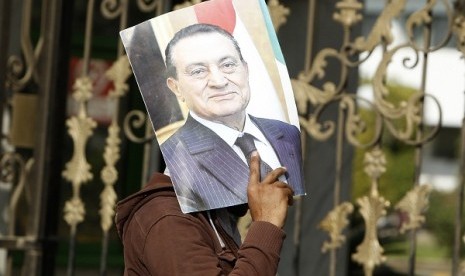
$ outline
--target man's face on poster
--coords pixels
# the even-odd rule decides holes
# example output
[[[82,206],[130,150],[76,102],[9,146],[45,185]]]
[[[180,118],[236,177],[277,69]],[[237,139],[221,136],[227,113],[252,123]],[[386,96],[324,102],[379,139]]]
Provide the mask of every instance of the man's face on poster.
[[[199,116],[210,121],[222,122],[224,118],[244,113],[246,107],[250,99],[250,89],[248,79],[248,68],[246,63],[242,61],[238,52],[230,39],[223,35],[218,33],[200,33],[182,39],[172,48],[172,58],[174,66],[176,67],[177,79],[172,77],[168,78],[167,83],[169,87],[176,95],[180,99],[185,102],[190,110],[194,112]]]

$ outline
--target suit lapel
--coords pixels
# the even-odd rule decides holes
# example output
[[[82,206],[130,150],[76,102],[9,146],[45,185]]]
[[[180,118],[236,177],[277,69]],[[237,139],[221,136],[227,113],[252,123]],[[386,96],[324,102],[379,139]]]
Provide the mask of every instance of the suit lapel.
[[[249,171],[248,167],[230,146],[210,129],[197,122],[196,120],[189,116],[186,121],[187,129],[192,129],[187,133],[183,133],[182,137],[189,152],[204,169],[214,178],[208,183],[212,189],[217,190],[215,186],[223,185],[227,189],[242,200],[246,199],[246,191],[249,175]]]
[[[271,121],[263,120],[251,116],[251,118],[257,126],[265,136],[272,146],[282,166],[286,167],[288,171],[287,176],[288,181],[291,186],[300,185],[300,170],[299,157],[298,159],[299,154],[296,150],[296,146],[294,145],[294,141],[291,141],[288,134],[282,131],[277,125],[277,124]]]

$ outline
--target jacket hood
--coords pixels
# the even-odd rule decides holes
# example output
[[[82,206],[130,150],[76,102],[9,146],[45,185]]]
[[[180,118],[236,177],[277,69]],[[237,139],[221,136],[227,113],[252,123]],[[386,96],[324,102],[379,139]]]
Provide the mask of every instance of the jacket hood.
[[[118,235],[122,238],[126,223],[131,220],[136,211],[138,210],[146,203],[156,196],[161,195],[160,192],[166,192],[165,195],[175,196],[174,191],[170,177],[166,175],[159,173],[154,173],[151,178],[147,185],[142,189],[136,193],[131,195],[124,199],[118,202],[116,206],[116,211],[115,222]]]

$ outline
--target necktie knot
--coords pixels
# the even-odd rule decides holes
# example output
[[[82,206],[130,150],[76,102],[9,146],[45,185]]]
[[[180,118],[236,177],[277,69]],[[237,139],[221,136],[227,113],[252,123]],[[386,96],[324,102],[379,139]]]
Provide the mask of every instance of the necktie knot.
[[[249,158],[251,153],[256,150],[256,149],[253,136],[251,134],[245,133],[244,134],[242,137],[238,137],[235,143],[241,150],[244,154],[247,159]]]
[[[242,137],[238,137],[235,143],[241,150],[244,154],[246,158],[247,164],[250,166],[251,153],[257,150],[255,145],[254,138],[251,134],[245,133]],[[272,169],[267,163],[262,160],[260,160],[260,165],[261,179],[263,179]]]

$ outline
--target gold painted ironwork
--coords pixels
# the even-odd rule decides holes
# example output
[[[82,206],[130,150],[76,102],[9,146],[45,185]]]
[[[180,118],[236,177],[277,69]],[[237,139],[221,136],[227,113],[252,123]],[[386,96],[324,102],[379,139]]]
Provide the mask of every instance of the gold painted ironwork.
[[[362,37],[356,38],[353,47],[360,52],[365,51],[372,52],[376,46],[382,43],[390,44],[393,40],[393,36],[391,28],[390,28],[392,20],[400,15],[403,10],[404,10],[407,0],[395,0],[391,1],[388,1],[382,12],[378,17],[375,24],[372,29],[370,33],[366,38]]]
[[[112,115],[112,119],[108,129],[108,135],[106,139],[106,143],[103,156],[104,157],[105,165],[101,172],[100,176],[104,186],[104,188],[100,195],[100,205],[101,227],[104,233],[104,239],[107,240],[107,233],[113,224],[114,210],[117,198],[114,186],[118,178],[118,172],[116,168],[116,164],[120,157],[120,150],[119,148],[121,141],[119,137],[120,133],[120,129],[118,122],[119,109],[117,107],[115,111]],[[114,101],[116,108],[119,104],[119,99],[125,95],[129,89],[127,82],[132,73],[128,58],[124,53],[120,41],[118,44],[118,58],[109,69],[105,72],[105,76],[113,83],[114,88],[108,94],[109,100]],[[111,1],[105,0],[101,2],[101,11],[106,19],[113,19],[120,16],[120,29],[126,28],[127,23],[128,1]],[[106,248],[104,248],[103,252],[106,252]]]
[[[81,76],[76,79],[73,85],[73,92],[72,97],[78,104],[78,109],[77,114],[69,118],[66,122],[69,134],[73,140],[74,150],[71,160],[66,164],[65,169],[62,173],[63,177],[72,184],[72,195],[70,199],[65,202],[64,211],[64,219],[70,227],[70,241],[68,253],[68,264],[67,271],[68,275],[73,275],[75,268],[75,241],[77,233],[77,225],[83,221],[85,216],[85,205],[81,198],[80,191],[81,186],[93,178],[91,171],[91,165],[87,162],[85,150],[88,140],[93,133],[93,129],[98,125],[87,113],[87,103],[92,96],[93,86],[92,81],[89,76],[89,69],[93,22],[94,0],[89,0],[87,4],[86,21],[84,44],[84,49],[83,64]]]
[[[457,40],[457,48],[461,51],[464,56],[465,54],[465,15],[462,14],[457,12],[455,15],[454,19],[453,30]]]
[[[37,69],[37,62],[40,54],[41,54],[44,38],[44,33],[41,29],[35,48],[32,42],[31,33],[32,12],[33,0],[24,0],[22,8],[22,18],[20,34],[21,54],[24,60],[20,57],[14,55],[9,57],[8,61],[7,82],[7,86],[8,86],[15,91],[21,91],[33,78],[37,84],[39,80]],[[41,28],[42,29],[46,19],[42,17]],[[43,10],[47,8],[46,5],[42,5]]]
[[[372,275],[375,266],[380,264],[386,261],[386,257],[383,254],[384,250],[378,241],[377,232],[377,224],[379,219],[386,214],[386,208],[390,206],[390,202],[383,197],[379,195],[378,187],[379,179],[386,170],[386,158],[380,148],[374,147],[372,150],[366,153],[364,161],[365,165],[365,173],[372,179],[370,194],[356,200],[360,207],[359,213],[360,212],[365,222],[365,235],[361,244],[357,247],[356,252],[352,256],[353,260],[363,265],[365,275]]]
[[[354,206],[349,202],[344,202],[339,205],[330,212],[327,215],[319,225],[319,228],[329,233],[330,241],[324,241],[321,251],[324,253],[331,249],[335,249],[339,247],[344,243],[346,239],[344,235],[340,232],[347,227],[349,223],[348,216],[353,212]]]
[[[459,170],[460,172],[459,177],[457,199],[458,203],[456,209],[454,236],[454,243],[452,259],[452,275],[465,275],[465,261],[460,262],[461,256],[461,251],[462,247],[465,242],[465,236],[462,232],[463,213],[463,208],[465,189],[465,113],[462,120],[461,129]],[[452,28],[452,30],[456,40],[456,46],[463,56],[465,56],[465,0],[460,0],[455,2],[455,7]]]
[[[101,204],[100,212],[101,220],[101,227],[104,232],[107,232],[113,224],[113,220],[115,212],[114,209],[117,197],[114,186],[118,178],[118,172],[115,166],[120,157],[120,151],[119,146],[121,142],[119,135],[120,130],[116,122],[112,122],[108,129],[108,136],[106,140],[106,144],[104,154],[105,165],[101,172],[100,176],[104,184],[104,188],[100,196]]]
[[[25,195],[26,185],[26,180],[29,175],[31,168],[34,163],[34,159],[30,158],[26,160],[19,154],[14,152],[7,152],[0,156],[0,183],[7,183],[13,187],[11,195],[8,203],[7,212],[9,221],[8,222],[8,229],[6,234],[10,237],[16,237],[19,241],[22,239],[26,241],[27,237],[16,235],[16,223],[18,218],[17,209],[20,197]],[[13,267],[13,256],[8,253],[5,271],[5,275],[12,275]]]
[[[421,226],[423,219],[420,213],[427,205],[427,186],[417,186],[421,162],[421,147],[435,136],[439,130],[442,117],[440,105],[436,98],[425,93],[426,73],[428,55],[444,46],[449,41],[452,22],[452,11],[447,1],[429,0],[417,11],[408,16],[405,24],[409,40],[401,45],[392,45],[394,39],[391,22],[402,14],[406,5],[407,0],[396,0],[388,1],[367,36],[351,39],[351,28],[363,19],[360,13],[363,6],[360,0],[342,0],[336,3],[333,19],[342,25],[344,32],[342,45],[340,49],[324,48],[313,57],[311,66],[307,66],[296,78],[291,80],[299,113],[300,125],[305,132],[316,140],[324,141],[337,134],[338,146],[343,136],[352,145],[358,148],[373,148],[366,155],[365,160],[366,164],[365,171],[372,179],[371,190],[369,194],[357,200],[366,225],[366,237],[352,258],[364,266],[365,274],[371,275],[375,266],[385,261],[384,251],[378,241],[376,224],[379,218],[385,215],[391,203],[378,193],[378,179],[384,173],[386,160],[380,148],[382,131],[385,129],[396,138],[406,144],[416,146],[416,171],[414,188],[398,206],[405,209],[415,223],[404,226],[406,230],[414,230]],[[357,67],[370,57],[377,46],[385,50],[371,82],[374,93],[374,101],[370,103],[371,109],[377,117],[374,124],[369,126],[358,113],[358,104],[364,100],[346,91],[346,83],[349,69]],[[386,83],[388,67],[395,55],[400,55],[404,49],[409,49],[413,54],[413,58],[404,58],[403,65],[408,70],[418,66],[422,60],[422,68],[421,87],[407,99],[399,102],[392,102],[389,96],[390,92]],[[430,45],[433,8],[440,3],[444,5],[450,28],[440,35],[444,36],[437,45]],[[423,103],[428,97],[437,106],[439,117],[437,123],[427,129],[423,129]],[[333,230],[329,223],[331,216],[337,216],[340,207],[339,196],[336,191],[334,208],[320,225],[332,237],[337,233],[341,233],[345,225],[334,223],[337,230]],[[338,123],[331,121],[320,121],[323,112],[332,102],[339,103],[339,108],[345,111],[345,116],[339,114]],[[454,21],[456,34],[459,38],[459,48],[463,51],[465,43],[463,32],[465,19],[458,12]],[[340,70],[340,77],[335,80],[326,80],[326,69],[330,62],[337,64]],[[369,127],[374,128],[374,135],[367,141],[359,141],[360,134]],[[336,248],[343,243],[324,243],[322,250],[330,250],[333,256]],[[415,31],[423,28],[423,45],[418,45],[414,35]],[[405,207],[406,203],[418,199],[417,209]],[[333,257],[330,265],[330,274],[334,276],[336,264]],[[335,190],[339,190],[340,181],[336,175]],[[339,171],[339,161],[342,156],[337,156],[336,165]],[[337,240],[344,241],[343,237],[337,235]],[[345,121],[345,128],[341,127],[341,120]],[[319,87],[313,84],[317,82],[322,83]],[[361,53],[365,54],[354,62]],[[414,263],[413,258],[410,263],[412,268]],[[338,153],[343,148],[337,147]],[[312,47],[307,43],[307,49]]]
[[[113,224],[114,209],[117,198],[114,186],[118,178],[118,173],[115,166],[120,157],[119,147],[122,140],[119,139],[120,129],[117,122],[117,113],[116,111],[108,128],[108,135],[104,152],[104,157],[105,165],[101,172],[101,178],[105,186],[100,196],[101,202],[101,207],[100,212],[101,218],[101,226],[104,232],[107,232]],[[106,73],[107,78],[113,82],[115,88],[110,91],[109,96],[110,98],[118,103],[117,99],[125,95],[129,88],[126,81],[132,73],[130,69],[129,62],[126,55],[121,55],[120,57]]]
[[[361,213],[365,221],[365,234],[364,239],[361,244],[357,246],[357,252],[351,255],[353,260],[363,265],[365,275],[372,275],[375,267],[376,266],[386,261],[386,257],[383,255],[384,251],[383,247],[380,244],[377,235],[377,221],[386,214],[386,209],[391,204],[381,196],[379,196],[378,191],[373,189],[370,195],[357,199],[357,203],[359,204],[360,208],[359,212]]]
[[[425,222],[425,218],[422,214],[429,206],[429,194],[431,193],[432,187],[429,185],[419,185],[421,186],[416,186],[411,190],[396,204],[395,208],[405,213],[408,217],[406,222],[401,225],[400,232],[403,233],[409,230],[418,228]]]
[[[277,32],[281,26],[287,22],[287,17],[288,17],[290,13],[290,9],[286,7],[279,2],[279,0],[270,0],[267,5],[273,25],[275,31]]]
[[[150,124],[150,120],[149,120],[146,112],[138,110],[131,110],[125,117],[123,126],[124,128],[124,132],[127,138],[131,141],[135,143],[145,143],[155,138],[155,133],[152,131],[150,135],[146,136],[140,137],[133,131],[133,128],[136,129],[140,128],[148,124]]]
[[[137,5],[139,9],[143,12],[147,13],[151,12],[155,12],[156,15],[160,15],[163,10],[165,0],[137,0]]]
[[[62,174],[65,179],[72,183],[73,193],[72,197],[65,205],[65,220],[73,229],[84,219],[85,211],[84,204],[81,199],[79,194],[80,186],[93,178],[91,171],[91,166],[86,159],[85,149],[87,141],[92,134],[93,130],[96,126],[96,122],[87,115],[85,104],[92,96],[92,82],[89,77],[84,76],[77,79],[73,87],[73,97],[79,104],[79,110],[77,115],[73,116],[67,120],[68,132],[73,140],[74,146],[74,152],[72,158],[66,165],[65,169]]]
[[[362,15],[358,13],[363,7],[363,4],[359,2],[356,0],[344,0],[337,3],[336,4],[336,8],[340,11],[335,13],[334,12],[333,19],[336,21],[340,22],[344,27],[349,28],[355,24],[362,20]]]

